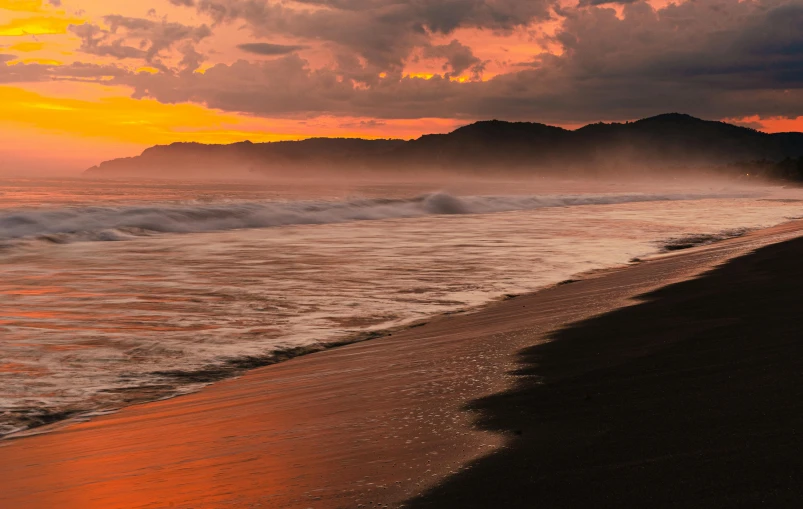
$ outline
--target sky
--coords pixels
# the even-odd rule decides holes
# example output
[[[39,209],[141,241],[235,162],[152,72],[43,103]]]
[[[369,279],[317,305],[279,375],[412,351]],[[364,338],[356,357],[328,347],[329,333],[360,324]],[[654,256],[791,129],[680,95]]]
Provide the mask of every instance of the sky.
[[[136,0],[0,0],[0,171],[75,172],[109,158],[136,155],[148,146],[183,141],[214,143],[287,140],[319,136],[411,139],[426,133],[445,132],[479,119],[535,121],[571,128],[598,121],[626,121],[666,112],[682,112],[708,119],[723,120],[770,132],[803,131],[803,0],[651,0]]]

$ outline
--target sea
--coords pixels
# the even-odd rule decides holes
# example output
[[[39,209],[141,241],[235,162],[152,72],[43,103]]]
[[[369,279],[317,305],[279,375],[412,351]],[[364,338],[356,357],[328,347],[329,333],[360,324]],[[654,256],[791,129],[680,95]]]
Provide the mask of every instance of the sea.
[[[722,180],[617,182],[532,179],[486,180],[453,177],[419,181],[274,181],[204,182],[0,178],[0,437],[29,432],[66,420],[85,419],[135,403],[179,396],[252,368],[353,341],[379,340],[384,332],[415,324],[445,313],[468,312],[484,304],[552,285],[589,271],[634,263],[645,257],[737,236],[803,216],[803,189]]]

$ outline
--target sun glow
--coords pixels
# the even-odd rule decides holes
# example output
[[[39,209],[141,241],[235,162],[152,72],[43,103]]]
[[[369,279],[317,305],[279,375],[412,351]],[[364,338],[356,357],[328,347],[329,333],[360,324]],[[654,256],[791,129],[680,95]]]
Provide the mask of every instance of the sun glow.
[[[9,62],[8,65],[27,64],[37,64],[49,66],[58,66],[64,63],[56,60],[44,58],[26,58],[24,59],[20,59]]]
[[[45,45],[41,42],[22,42],[10,46],[9,48],[11,51],[26,52],[34,52],[39,51],[43,49]]]
[[[96,101],[44,96],[18,87],[2,86],[0,90],[0,120],[28,124],[47,131],[56,131],[85,137],[110,138],[119,141],[146,144],[161,144],[179,141],[198,141],[216,143],[228,143],[250,138],[261,141],[271,141],[285,139],[297,139],[302,136],[270,133],[267,123],[261,125],[263,131],[252,131],[243,127],[248,119],[232,114],[226,114],[197,105],[187,104],[164,104],[148,99],[139,100],[128,97],[103,97]]]
[[[26,18],[14,19],[0,26],[0,36],[16,36],[39,35],[65,34],[70,24],[79,24],[84,21],[76,18],[62,18],[50,16],[35,16]]]
[[[44,3],[40,0],[0,0],[0,9],[19,12],[41,12]]]

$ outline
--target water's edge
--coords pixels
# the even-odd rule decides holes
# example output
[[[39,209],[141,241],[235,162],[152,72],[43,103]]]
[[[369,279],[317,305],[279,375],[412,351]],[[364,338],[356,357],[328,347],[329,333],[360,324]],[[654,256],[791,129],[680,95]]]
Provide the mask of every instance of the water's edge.
[[[25,429],[0,435],[0,444],[28,437],[57,431],[71,425],[88,421],[95,417],[111,414],[132,406],[166,400],[195,393],[219,381],[235,379],[244,375],[250,371],[307,355],[390,336],[394,334],[420,327],[440,318],[472,314],[511,299],[544,291],[553,287],[577,282],[587,278],[622,269],[649,259],[652,254],[627,263],[578,273],[565,280],[543,286],[532,291],[520,294],[504,294],[479,305],[466,308],[437,314],[404,324],[386,328],[361,332],[338,340],[275,350],[260,356],[248,356],[229,359],[220,364],[211,364],[198,369],[185,371],[176,370],[155,373],[193,386],[177,392],[174,387],[161,393],[152,386],[132,388],[130,400],[121,405],[104,408],[82,409],[44,413],[37,416],[38,420]]]
[[[173,370],[152,372],[161,379],[175,384],[153,385],[107,390],[125,395],[117,404],[98,408],[79,408],[39,413],[30,417],[24,428],[15,430],[0,436],[0,442],[16,440],[27,437],[59,430],[76,423],[86,422],[95,417],[117,412],[131,406],[165,400],[198,392],[215,383],[223,380],[237,378],[252,370],[286,361],[298,357],[348,345],[381,338],[418,327],[443,317],[476,313],[500,302],[521,296],[535,294],[557,286],[568,284],[614,271],[623,269],[656,256],[667,256],[682,250],[705,246],[745,235],[753,230],[743,228],[728,230],[715,234],[699,234],[656,241],[656,250],[644,256],[630,260],[628,264],[619,264],[577,273],[564,280],[546,285],[525,293],[499,295],[479,305],[432,315],[403,324],[380,329],[363,331],[337,340],[319,342],[307,345],[275,349],[263,355],[251,355],[227,359],[192,370]]]

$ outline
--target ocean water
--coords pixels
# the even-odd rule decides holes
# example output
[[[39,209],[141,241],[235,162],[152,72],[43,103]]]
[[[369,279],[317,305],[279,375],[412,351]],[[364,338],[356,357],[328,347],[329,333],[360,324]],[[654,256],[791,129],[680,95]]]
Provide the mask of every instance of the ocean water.
[[[507,295],[532,291],[589,270],[625,264],[634,258],[713,241],[803,216],[803,191],[712,182],[690,184],[625,184],[533,181],[525,182],[329,183],[202,183],[0,179],[0,436],[69,417],[93,415],[132,403],[183,394],[251,367],[345,342],[368,339],[389,328],[404,326],[434,315],[468,309]]]

